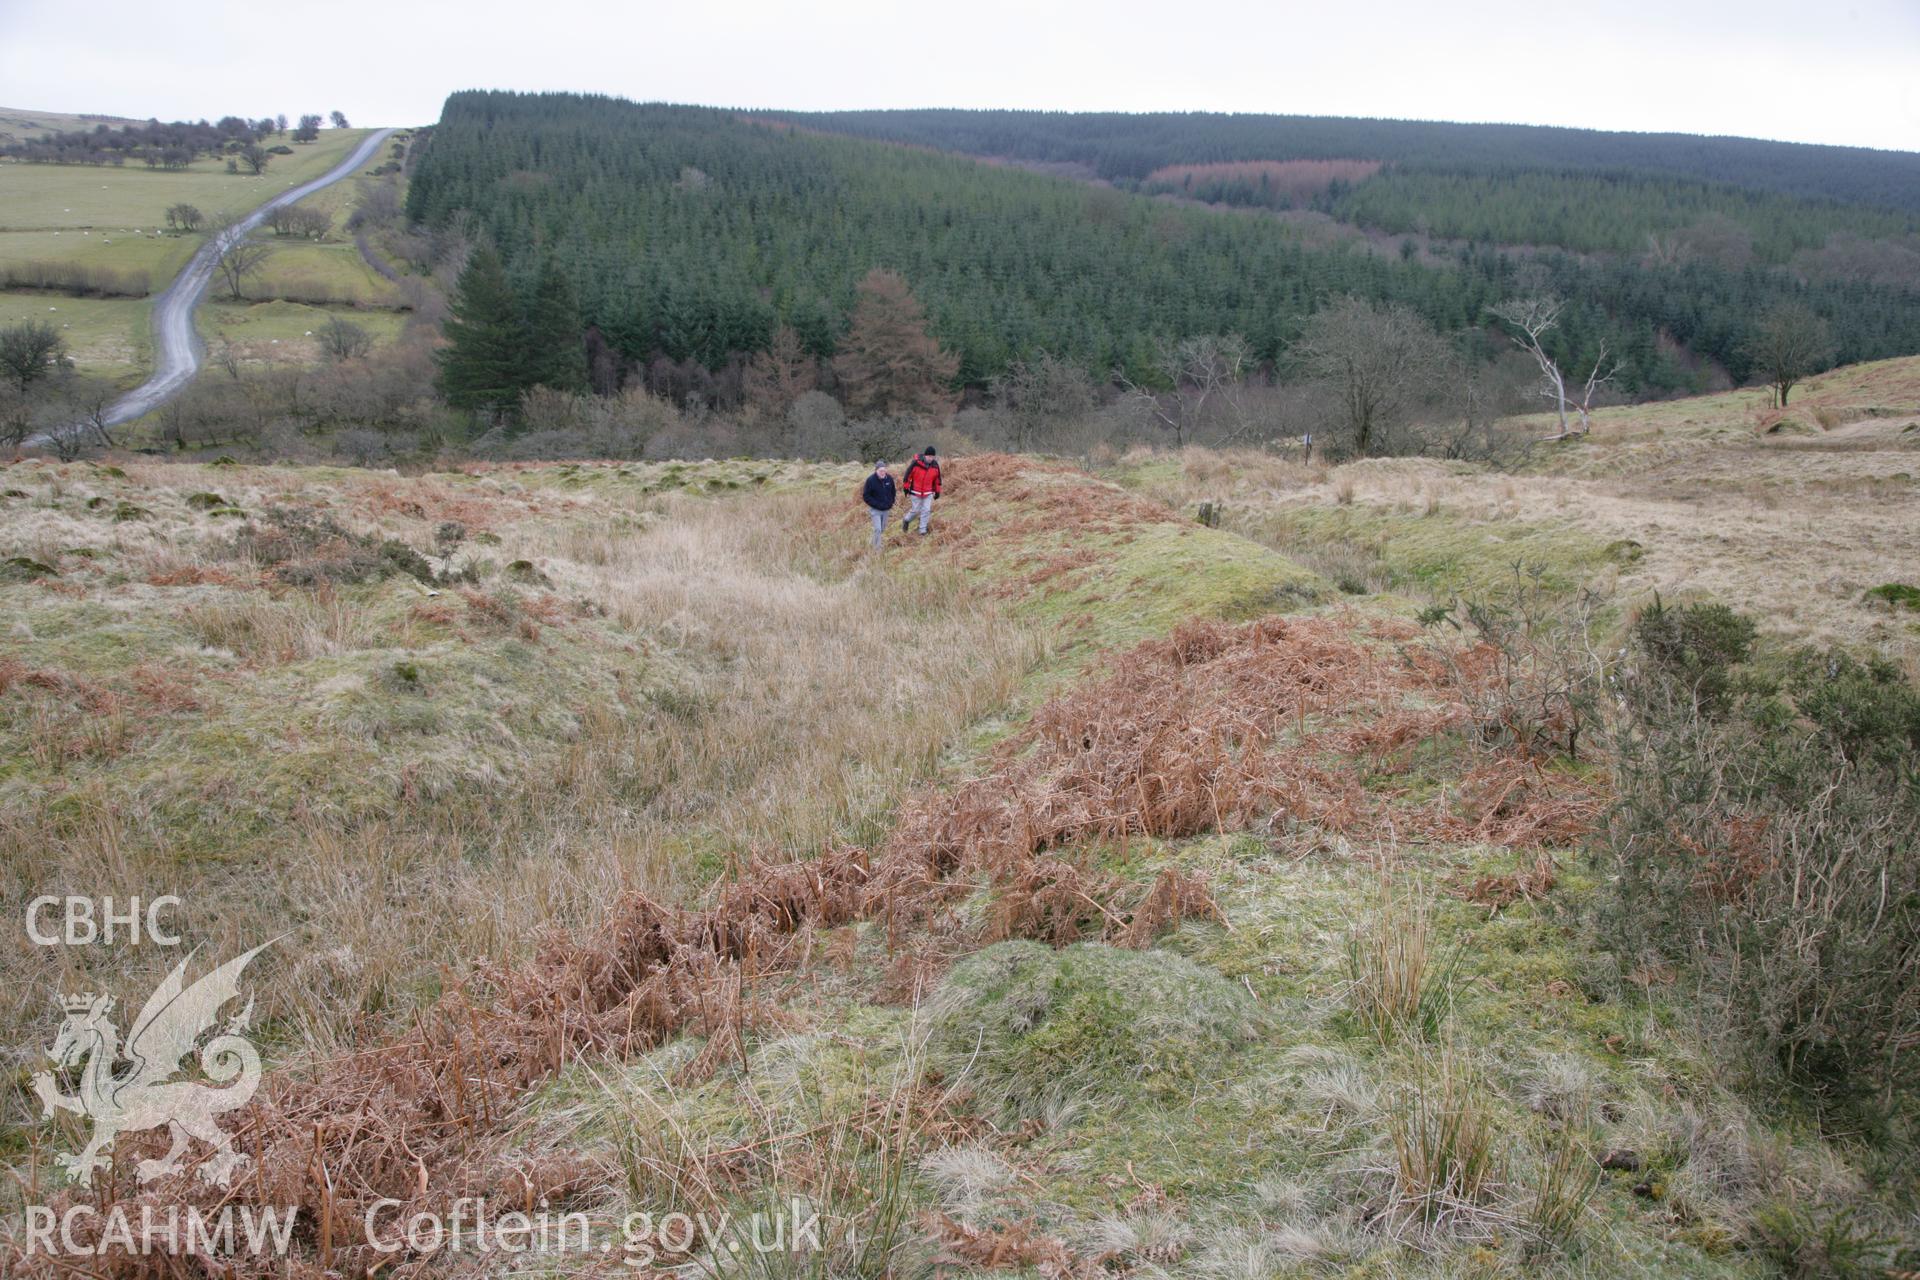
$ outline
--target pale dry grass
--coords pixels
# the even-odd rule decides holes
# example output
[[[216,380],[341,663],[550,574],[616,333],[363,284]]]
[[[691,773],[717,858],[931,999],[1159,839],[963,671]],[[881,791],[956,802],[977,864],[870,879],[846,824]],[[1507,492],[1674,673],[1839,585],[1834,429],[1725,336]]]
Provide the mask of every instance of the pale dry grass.
[[[188,630],[206,647],[230,652],[246,660],[261,662],[291,662],[345,653],[375,644],[373,620],[324,582],[312,592],[292,594],[276,599],[260,593],[228,593],[222,598],[185,606],[181,616]]]
[[[665,520],[642,532],[596,538],[594,565],[558,558],[563,547],[581,548],[581,535],[539,526],[512,546],[547,567],[558,588],[588,592],[630,633],[694,656],[676,688],[676,707],[689,714],[669,741],[649,741],[644,771],[657,777],[662,804],[684,816],[704,814],[735,844],[815,845],[895,798],[904,780],[927,772],[959,729],[1005,699],[1039,651],[1033,639],[1004,622],[959,573],[922,569],[896,575],[874,562],[837,577],[836,558],[795,537],[818,499],[794,494],[749,504],[680,499],[671,503]]]
[[[535,559],[557,599],[584,601],[615,642],[586,650],[527,643],[527,715],[555,688],[541,663],[596,661],[620,671],[625,703],[567,709],[579,723],[562,741],[511,736],[499,718],[427,740],[455,753],[487,737],[491,763],[437,775],[432,757],[369,817],[338,812],[323,794],[294,798],[273,829],[216,849],[183,847],[162,800],[203,784],[202,820],[215,821],[230,789],[199,748],[138,777],[114,775],[115,744],[72,743],[95,773],[70,795],[14,791],[0,798],[0,900],[17,920],[35,894],[181,896],[183,933],[210,956],[281,939],[260,962],[261,1015],[280,1019],[284,1045],[322,1050],[431,995],[475,959],[526,955],[544,925],[583,926],[624,889],[689,902],[754,849],[802,857],[833,840],[867,840],[969,725],[1009,699],[1043,648],[950,572],[844,566],[816,531],[823,495],[792,492],[744,501],[609,499],[519,491],[509,482],[413,484],[394,476],[332,474],[305,488],[262,468],[219,477],[223,495],[255,511],[273,502],[322,503],[353,527],[403,535],[423,549],[451,508],[499,538],[455,558]],[[222,675],[207,699],[244,704],[249,719],[209,717],[238,776],[273,755],[328,750],[325,733],[353,738],[414,730],[390,709],[416,707],[423,732],[467,713],[459,701],[395,698],[380,682],[407,651],[407,600],[452,608],[468,644],[488,639],[472,607],[401,578],[380,589],[148,585],[151,576],[246,569],[217,552],[233,522],[209,523],[179,505],[210,473],[133,465],[129,481],[151,516],[117,526],[15,502],[0,518],[7,546],[100,547],[101,562],[67,560],[64,580],[102,637],[166,610]],[[179,956],[160,948],[31,948],[22,943],[6,951],[5,1040],[24,1063],[51,1023],[50,991],[147,989]],[[302,709],[330,688],[349,690],[372,719]],[[102,733],[125,717],[93,716]]]
[[[1633,543],[1639,546],[1592,571],[1592,584],[1630,608],[1653,599],[1714,599],[1754,616],[1764,631],[1795,642],[1865,645],[1911,663],[1920,660],[1916,618],[1863,598],[1866,591],[1887,582],[1920,584],[1920,436],[1877,430],[1832,448],[1786,445],[1742,432],[1665,442],[1657,454],[1619,455],[1611,465],[1601,433],[1584,451],[1598,460],[1563,473],[1500,473],[1469,464],[1423,459],[1376,459],[1326,469],[1253,454],[1212,454],[1192,448],[1177,456],[1177,476],[1156,467],[1142,488],[1180,508],[1214,501],[1226,528],[1273,541],[1263,517],[1298,510],[1350,507],[1355,513],[1447,522],[1484,533],[1488,558],[1499,559],[1504,526],[1559,529],[1601,545]],[[1313,562],[1315,550],[1296,541],[1275,541],[1281,550]],[[1376,574],[1356,571],[1355,586]]]

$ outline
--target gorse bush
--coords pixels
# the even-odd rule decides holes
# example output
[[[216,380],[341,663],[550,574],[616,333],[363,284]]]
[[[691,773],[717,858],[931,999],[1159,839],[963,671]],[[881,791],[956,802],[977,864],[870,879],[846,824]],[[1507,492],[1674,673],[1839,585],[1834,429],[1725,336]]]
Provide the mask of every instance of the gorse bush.
[[[1639,618],[1633,640],[1676,690],[1685,689],[1703,715],[1723,712],[1731,690],[1734,667],[1749,660],[1756,633],[1755,622],[1720,604],[1705,604],[1670,610],[1660,605],[1656,597],[1656,605]]]
[[[1891,663],[1830,651],[1803,650],[1774,671],[1751,659],[1752,624],[1720,606],[1656,607],[1632,627],[1627,663],[1615,685],[1628,721],[1616,738],[1618,797],[1603,839],[1614,874],[1604,926],[1635,962],[1677,966],[1698,989],[1700,1013],[1717,1039],[1768,1075],[1820,1096],[1890,1095],[1920,1080],[1920,695]]]
[[[1463,677],[1478,671],[1483,678],[1460,681],[1469,690],[1468,713],[1484,743],[1511,748],[1529,758],[1578,760],[1583,742],[1590,744],[1603,728],[1600,702],[1602,661],[1589,642],[1593,617],[1604,601],[1590,592],[1570,599],[1554,588],[1542,567],[1515,563],[1511,580],[1482,596],[1429,606],[1418,617],[1424,626],[1446,625],[1460,631],[1470,643],[1448,657]]]

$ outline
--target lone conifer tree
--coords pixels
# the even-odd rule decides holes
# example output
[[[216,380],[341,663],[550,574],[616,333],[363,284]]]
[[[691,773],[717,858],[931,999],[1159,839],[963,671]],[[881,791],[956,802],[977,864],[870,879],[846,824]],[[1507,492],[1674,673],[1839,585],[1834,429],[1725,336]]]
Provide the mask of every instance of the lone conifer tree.
[[[543,264],[526,309],[526,338],[522,368],[524,385],[540,385],[580,394],[587,390],[587,368],[582,320],[574,290],[551,258]]]
[[[926,330],[924,312],[902,277],[891,271],[875,267],[859,284],[850,328],[833,363],[848,408],[857,413],[912,411],[941,417],[951,410],[954,400],[950,384],[959,366],[958,356],[943,349]]]
[[[517,308],[499,256],[491,247],[475,249],[458,281],[444,330],[448,345],[437,353],[440,391],[451,406],[472,411],[498,411],[512,408],[528,382],[524,375],[524,344]]]

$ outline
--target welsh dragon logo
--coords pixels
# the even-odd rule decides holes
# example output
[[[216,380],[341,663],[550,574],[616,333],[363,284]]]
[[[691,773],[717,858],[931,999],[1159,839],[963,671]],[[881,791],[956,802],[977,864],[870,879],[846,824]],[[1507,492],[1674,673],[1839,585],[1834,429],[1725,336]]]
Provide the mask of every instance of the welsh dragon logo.
[[[146,1001],[123,1044],[111,1019],[112,997],[91,995],[61,997],[65,1019],[49,1053],[57,1069],[68,1072],[85,1060],[76,1094],[62,1094],[52,1072],[37,1072],[32,1083],[49,1119],[61,1109],[86,1116],[95,1123],[90,1141],[78,1155],[62,1154],[55,1158],[74,1183],[89,1186],[93,1171],[108,1165],[107,1151],[118,1134],[171,1126],[173,1144],[161,1160],[142,1160],[135,1169],[141,1184],[178,1171],[193,1138],[213,1149],[198,1173],[208,1182],[224,1188],[248,1157],[236,1151],[215,1118],[247,1103],[259,1085],[262,1066],[256,1049],[243,1034],[252,1013],[252,1000],[222,1027],[216,1026],[221,1008],[240,994],[238,984],[243,969],[268,943],[225,963],[187,987],[182,980],[192,955],[181,961]],[[198,1066],[220,1088],[189,1080],[173,1080],[198,1045]],[[209,1031],[217,1032],[203,1045],[198,1044]]]

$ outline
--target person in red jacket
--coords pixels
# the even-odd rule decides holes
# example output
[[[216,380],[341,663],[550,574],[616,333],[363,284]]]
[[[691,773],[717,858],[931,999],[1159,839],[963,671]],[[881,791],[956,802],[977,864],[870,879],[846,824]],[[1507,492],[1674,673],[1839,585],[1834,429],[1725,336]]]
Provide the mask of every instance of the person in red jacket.
[[[908,531],[916,515],[919,521],[919,532],[923,537],[928,531],[928,524],[933,504],[942,493],[942,479],[936,449],[930,445],[914,458],[904,474],[903,482],[908,498],[907,512],[903,520],[902,531]]]

